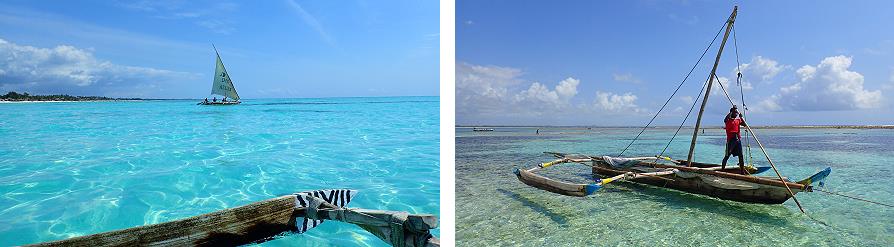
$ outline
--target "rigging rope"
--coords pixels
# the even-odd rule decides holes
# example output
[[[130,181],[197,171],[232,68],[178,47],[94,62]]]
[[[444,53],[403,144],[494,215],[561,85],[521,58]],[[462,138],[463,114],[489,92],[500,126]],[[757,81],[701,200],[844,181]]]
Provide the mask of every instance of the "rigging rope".
[[[814,190],[826,193],[840,196],[848,198],[862,201],[880,205],[894,208],[894,205],[892,205],[884,203],[872,201],[869,200],[843,194],[830,191],[823,190],[815,188],[812,189]]]
[[[749,131],[752,136],[756,142],[767,159],[768,162],[771,166],[781,182],[782,182],[786,189],[792,197],[795,202],[802,213],[806,214],[806,211],[804,210],[792,191],[786,183],[781,174],[776,167],[774,163],[770,158],[769,155],[763,146],[757,138],[755,133],[752,131]],[[718,78],[715,74],[708,78],[714,79],[718,79],[718,83],[726,96],[732,105],[735,105],[722,83],[720,83]],[[745,127],[750,130],[750,126],[746,123]]]
[[[636,136],[620,153],[617,157],[621,157],[628,149],[644,132],[651,124],[663,110],[673,98],[675,95],[690,76],[694,70],[698,65],[705,55],[713,45],[713,44],[719,36],[723,29],[726,24],[725,22],[720,28],[717,33],[703,53],[698,60],[680,83],[676,88],[672,94],[658,111]]]
[[[667,150],[672,142],[678,134],[679,132],[685,124],[685,123],[688,119],[698,102],[704,92],[707,85],[708,81],[706,81],[700,91],[700,92],[695,100],[694,100],[692,105],[678,128],[670,140],[664,148],[657,157],[660,157],[664,155],[664,154]]]
[[[745,120],[746,117],[745,114],[748,110],[747,105],[745,101],[744,95],[744,91],[741,80],[743,76],[741,72],[741,65],[738,51],[737,38],[736,32],[735,25],[733,25],[732,29],[734,45],[737,65],[736,69],[737,71],[737,85],[739,86],[740,90],[741,101],[743,105],[742,119]],[[746,133],[745,138],[746,148],[748,155],[746,164],[753,165],[753,156],[751,151],[750,140]],[[745,131],[748,132],[747,128]]]

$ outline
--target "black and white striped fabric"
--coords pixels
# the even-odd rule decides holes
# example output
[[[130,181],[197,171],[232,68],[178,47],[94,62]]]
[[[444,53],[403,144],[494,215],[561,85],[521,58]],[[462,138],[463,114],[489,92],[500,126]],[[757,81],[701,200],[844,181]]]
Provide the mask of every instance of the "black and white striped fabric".
[[[335,190],[320,190],[295,193],[296,197],[296,207],[307,207],[310,196],[320,198],[327,202],[340,207],[345,207],[352,199],[357,192],[356,190],[340,189]],[[297,221],[297,233],[303,233],[310,229],[316,227],[324,221],[322,220],[316,220],[305,218],[302,220]]]

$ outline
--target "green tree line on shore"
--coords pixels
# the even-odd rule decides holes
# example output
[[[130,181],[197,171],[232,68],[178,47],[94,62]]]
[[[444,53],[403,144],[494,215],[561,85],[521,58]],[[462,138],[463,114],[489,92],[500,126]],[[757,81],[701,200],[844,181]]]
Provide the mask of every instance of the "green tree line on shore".
[[[1,96],[0,95],[0,100],[5,101],[98,101],[121,100],[140,100],[140,98],[114,98],[99,96],[73,96],[64,94],[48,95],[32,95],[26,92],[22,93],[11,91],[6,94]]]

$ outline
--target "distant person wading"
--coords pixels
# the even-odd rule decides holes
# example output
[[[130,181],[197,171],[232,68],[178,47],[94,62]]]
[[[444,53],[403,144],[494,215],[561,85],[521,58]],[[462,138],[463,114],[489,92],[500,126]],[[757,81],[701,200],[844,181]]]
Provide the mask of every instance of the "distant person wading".
[[[745,174],[744,163],[744,159],[742,153],[740,126],[746,126],[746,124],[742,118],[739,118],[739,114],[735,105],[730,110],[729,114],[724,118],[725,127],[727,138],[725,155],[722,161],[722,168],[725,168],[727,161],[730,156],[737,156],[739,160],[738,164],[743,175]]]

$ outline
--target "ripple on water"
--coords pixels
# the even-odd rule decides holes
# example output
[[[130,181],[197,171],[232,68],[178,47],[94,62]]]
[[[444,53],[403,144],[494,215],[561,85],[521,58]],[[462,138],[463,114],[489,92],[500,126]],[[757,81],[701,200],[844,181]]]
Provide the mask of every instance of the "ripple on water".
[[[190,101],[110,102],[59,104],[0,104],[0,134],[4,137],[0,144],[0,246],[28,244],[183,218],[304,190],[331,188],[351,188],[361,191],[350,206],[439,214],[439,127],[437,97],[248,100],[245,104],[231,107],[201,107]],[[328,223],[302,236],[287,236],[265,244],[275,246],[339,246],[352,245],[385,246],[381,241],[357,227],[338,223]]]
[[[648,244],[663,246],[729,246],[741,244],[767,246],[894,246],[894,209],[819,193],[802,193],[798,197],[810,216],[832,226],[827,226],[801,214],[791,200],[782,205],[759,205],[725,201],[643,185],[622,182],[610,185],[595,195],[581,198],[557,195],[526,186],[517,180],[511,172],[516,167],[527,167],[553,159],[542,151],[616,155],[636,133],[630,129],[597,128],[587,131],[576,129],[543,128],[539,137],[531,129],[497,129],[496,133],[475,133],[468,129],[457,128],[456,152],[457,246],[509,245],[536,246],[611,246]],[[839,131],[819,130],[759,130],[759,134],[783,174],[799,180],[831,165],[834,173],[827,180],[827,189],[887,202],[894,202],[894,184],[885,171],[891,171],[892,150],[875,148],[893,146],[894,132],[872,130],[849,130],[840,136]],[[644,133],[646,140],[631,146],[628,155],[654,155],[664,147],[674,130],[650,130]],[[696,150],[695,158],[719,163],[723,151],[722,132],[709,130]],[[589,169],[583,165],[567,164],[544,170],[550,177],[577,182],[592,181]],[[686,157],[690,140],[677,139],[666,153],[672,157]],[[828,140],[856,142],[868,144],[838,148]]]

